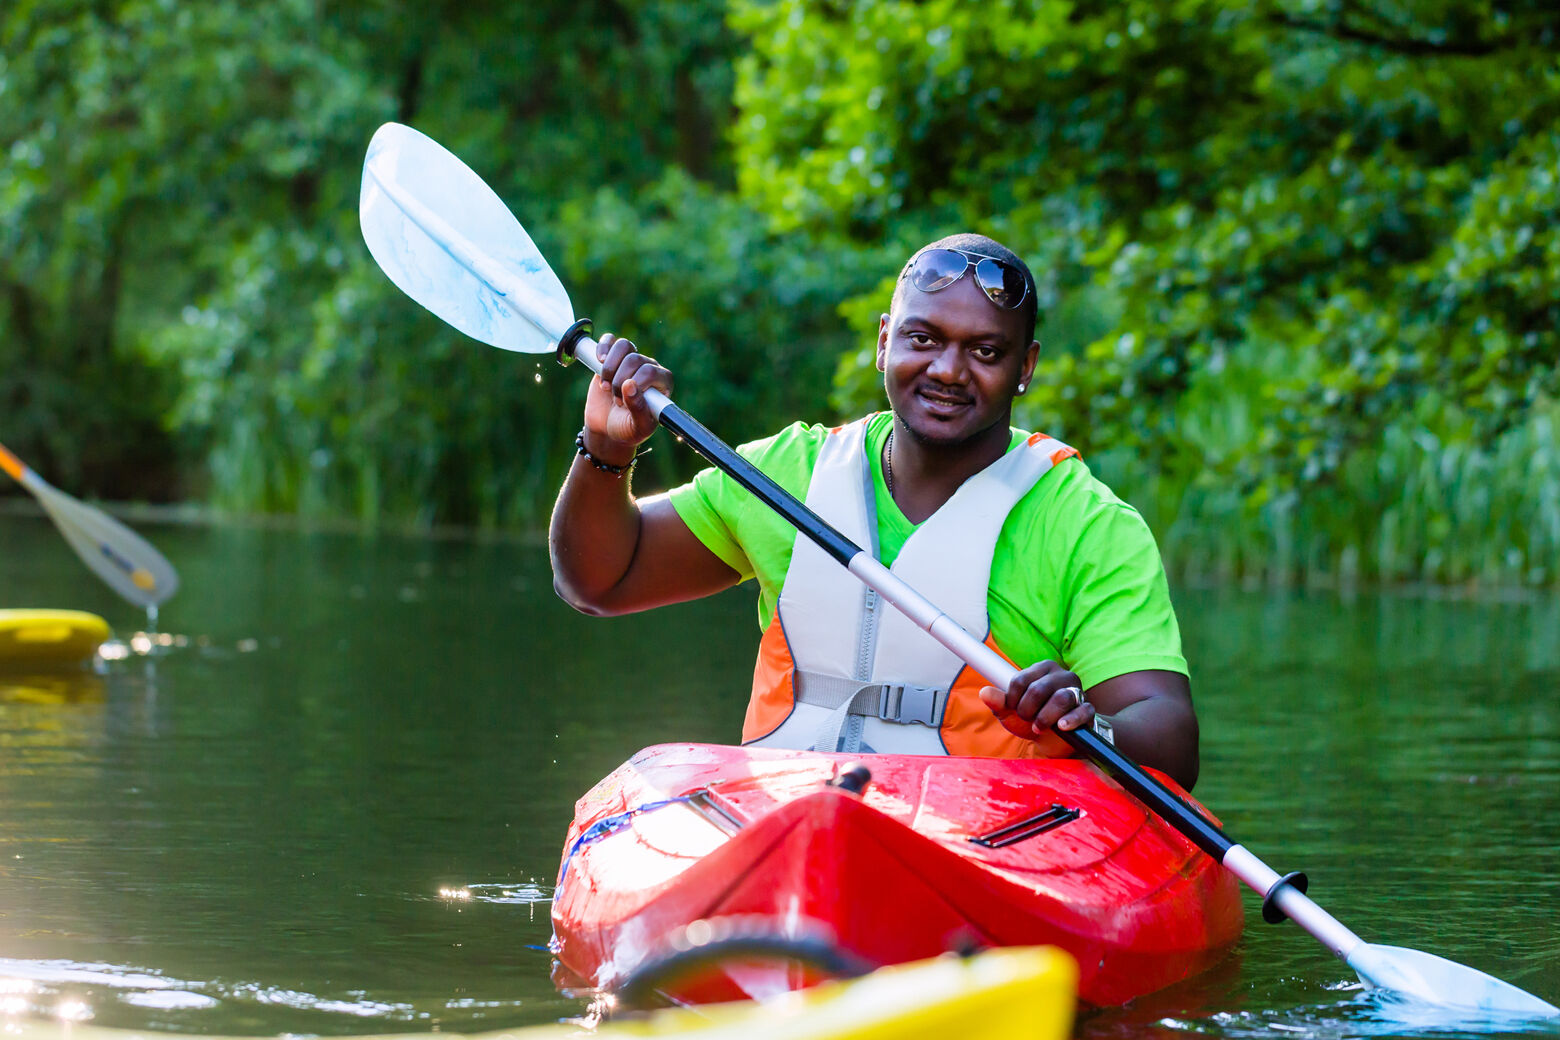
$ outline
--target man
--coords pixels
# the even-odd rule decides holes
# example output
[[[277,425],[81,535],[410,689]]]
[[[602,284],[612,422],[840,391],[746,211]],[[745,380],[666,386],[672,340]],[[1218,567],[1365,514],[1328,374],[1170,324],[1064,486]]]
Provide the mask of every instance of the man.
[[[604,334],[597,348],[604,370],[589,390],[579,449],[552,516],[551,544],[556,590],[586,614],[614,615],[704,596],[757,576],[763,633],[743,742],[826,749],[1044,757],[1071,753],[1051,729],[1095,726],[1129,756],[1192,787],[1198,774],[1198,728],[1158,548],[1140,516],[1091,476],[1076,452],[1056,441],[1009,428],[1012,400],[1025,391],[1037,360],[1035,280],[1021,259],[988,237],[962,233],[930,244],[907,262],[878,331],[877,360],[891,409],[832,430],[798,423],[741,453],[974,633],[1024,667],[1005,691],[990,687],[725,475],[709,469],[673,492],[640,501],[630,496],[627,477],[637,448],[655,429],[643,391],[672,389],[672,373],[626,341]]]

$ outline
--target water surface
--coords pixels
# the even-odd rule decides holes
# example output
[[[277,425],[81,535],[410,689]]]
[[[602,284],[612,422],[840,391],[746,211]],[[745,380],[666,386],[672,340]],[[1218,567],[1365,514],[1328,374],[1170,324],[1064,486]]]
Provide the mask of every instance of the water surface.
[[[548,979],[548,897],[574,798],[641,746],[668,740],[735,740],[758,630],[750,591],[624,620],[578,617],[553,597],[544,553],[535,544],[305,533],[238,527],[140,527],[181,569],[183,588],[162,610],[163,641],[141,637],[147,623],[93,579],[43,519],[0,515],[0,605],[89,609],[108,617],[122,642],[101,675],[0,676],[0,980],[0,1014],[89,1016],[96,1024],[204,1033],[311,1034],[490,1029],[571,1017],[583,1003],[557,995]],[[1490,972],[1560,1002],[1560,605],[1553,595],[1485,600],[1399,593],[1364,596],[1176,589],[1203,730],[1203,775],[1196,791],[1233,834],[1279,870],[1306,869],[1315,899],[1368,940],[1426,949]],[[1222,968],[1169,992],[1082,1019],[1081,1036],[1361,1036],[1415,1031],[1383,1024],[1346,969],[1296,928],[1265,926],[1248,899],[1248,933]]]

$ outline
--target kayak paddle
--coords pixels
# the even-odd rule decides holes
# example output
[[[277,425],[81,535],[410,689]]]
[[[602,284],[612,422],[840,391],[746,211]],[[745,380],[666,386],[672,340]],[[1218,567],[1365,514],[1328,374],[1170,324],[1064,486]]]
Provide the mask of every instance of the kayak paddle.
[[[85,504],[47,483],[4,446],[0,444],[0,467],[33,495],[76,553],[91,570],[127,601],[145,608],[154,608],[173,594],[178,586],[178,574],[167,559],[143,538],[101,511]]]
[[[593,349],[578,349],[591,332],[589,319],[576,320],[566,291],[508,207],[460,159],[426,136],[401,124],[387,123],[373,135],[365,160],[360,199],[360,225],[369,250],[389,278],[416,302],[469,336],[502,349],[532,353],[554,352],[562,364],[577,359],[598,374],[601,366]],[[1280,876],[1171,790],[1091,731],[1075,730],[1058,734],[1264,898],[1264,918],[1276,923],[1287,916],[1345,961],[1367,986],[1446,1008],[1535,1018],[1560,1015],[1560,1009],[1485,973],[1421,951],[1366,943],[1306,896],[1304,875]],[[661,424],[783,516],[795,528],[999,688],[1005,688],[1018,670],[760,471],[653,387],[643,397]]]

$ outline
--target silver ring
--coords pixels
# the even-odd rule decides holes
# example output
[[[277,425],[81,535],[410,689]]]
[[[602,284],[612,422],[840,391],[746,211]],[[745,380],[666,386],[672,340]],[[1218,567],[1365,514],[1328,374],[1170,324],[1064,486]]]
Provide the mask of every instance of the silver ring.
[[[1071,692],[1074,698],[1074,709],[1082,706],[1086,703],[1085,696],[1079,687],[1066,687],[1062,692]]]

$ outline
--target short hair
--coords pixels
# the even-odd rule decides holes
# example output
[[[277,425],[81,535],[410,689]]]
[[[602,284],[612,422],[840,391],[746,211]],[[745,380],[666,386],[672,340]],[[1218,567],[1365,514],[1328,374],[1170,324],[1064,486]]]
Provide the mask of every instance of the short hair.
[[[1017,310],[1027,332],[1023,345],[1034,341],[1038,318],[1038,292],[1032,272],[1022,258],[1001,243],[985,235],[965,232],[944,237],[919,248],[905,264],[896,283],[892,301],[897,303],[906,283],[904,275],[915,258],[928,249],[946,248],[981,254],[1001,260],[1018,270],[1022,275],[1026,288],[1025,298]]]

